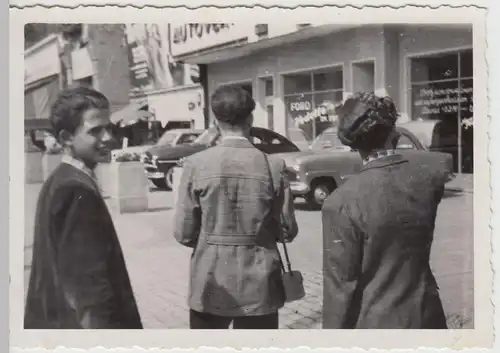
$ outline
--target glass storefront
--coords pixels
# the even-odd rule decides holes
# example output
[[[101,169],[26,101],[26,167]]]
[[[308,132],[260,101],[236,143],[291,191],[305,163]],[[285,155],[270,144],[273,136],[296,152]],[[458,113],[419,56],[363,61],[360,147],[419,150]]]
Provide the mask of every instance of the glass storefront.
[[[455,172],[473,173],[473,67],[472,50],[415,58],[411,59],[411,83],[410,87],[411,107],[411,116],[413,120],[435,120],[436,124],[434,140],[437,144],[433,149],[453,154]]]
[[[304,134],[308,141],[312,141],[317,136],[326,129],[332,125],[331,123],[320,110],[342,102],[343,94],[343,73],[342,68],[330,68],[325,70],[290,75],[284,76],[284,98],[288,123],[289,136],[293,136],[297,134],[297,130]]]

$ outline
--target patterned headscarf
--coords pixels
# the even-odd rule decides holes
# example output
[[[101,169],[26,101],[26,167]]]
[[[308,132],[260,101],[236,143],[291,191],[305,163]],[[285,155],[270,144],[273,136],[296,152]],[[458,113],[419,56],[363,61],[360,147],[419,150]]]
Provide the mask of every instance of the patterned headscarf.
[[[377,97],[374,93],[358,92],[350,97],[341,105],[336,109],[339,124],[338,131],[338,136],[343,144],[354,148],[362,138],[377,128],[382,127],[393,128],[399,115],[393,101],[390,97]]]

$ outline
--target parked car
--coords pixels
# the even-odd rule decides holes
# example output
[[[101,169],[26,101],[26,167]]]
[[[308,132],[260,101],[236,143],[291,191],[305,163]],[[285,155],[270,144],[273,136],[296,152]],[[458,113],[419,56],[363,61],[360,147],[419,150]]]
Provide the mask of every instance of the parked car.
[[[443,119],[438,120],[412,121],[404,124],[405,128],[409,130],[431,151],[450,153],[453,157],[454,171],[459,172],[459,148],[458,143],[459,139],[458,126],[457,122],[454,118],[449,120]],[[461,173],[473,173],[473,127],[468,128],[461,128],[462,151],[461,158]]]
[[[124,152],[133,153],[140,155],[142,155],[154,146],[175,146],[193,143],[204,130],[184,129],[174,129],[172,130],[166,130],[163,134],[154,145],[147,145],[134,146],[121,149],[114,150],[111,152],[113,161],[118,154],[120,154]]]
[[[336,189],[341,185],[351,176],[359,172],[362,166],[362,161],[358,153],[350,148],[343,145],[338,138],[336,128],[329,128],[316,138],[308,151],[296,153],[285,153],[279,155],[286,161],[290,179],[292,192],[295,197],[304,197],[312,209],[320,209],[325,199]],[[400,134],[397,146],[398,152],[414,162],[438,168],[443,168],[449,176],[449,181],[453,176],[453,160],[451,154],[436,152],[430,152],[414,134],[402,126],[398,126],[397,130]]]
[[[179,145],[175,146],[155,146],[149,149],[143,156],[147,176],[152,182],[156,186],[163,189],[171,189],[173,184],[173,169],[181,159],[211,147],[219,143],[221,138],[216,128],[209,128],[202,133],[192,144]],[[286,153],[295,153],[300,151],[296,145],[283,136],[271,130],[257,127],[252,127],[250,134],[252,139],[252,143],[259,149],[267,154]]]

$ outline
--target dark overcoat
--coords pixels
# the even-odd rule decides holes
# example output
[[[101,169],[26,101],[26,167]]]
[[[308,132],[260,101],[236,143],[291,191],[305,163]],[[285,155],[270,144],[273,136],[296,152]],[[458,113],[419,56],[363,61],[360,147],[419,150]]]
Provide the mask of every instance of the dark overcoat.
[[[431,329],[446,328],[446,321],[435,278],[431,270],[429,260],[437,209],[444,192],[445,177],[443,171],[430,169],[407,160],[398,155],[376,159],[364,166],[361,172],[336,190],[325,202],[322,210],[324,246],[324,286],[323,329]]]
[[[28,329],[141,329],[142,325],[121,249],[110,214],[93,179],[83,171],[69,164],[62,163],[49,178],[40,192],[36,213],[32,264],[25,310],[24,327]]]

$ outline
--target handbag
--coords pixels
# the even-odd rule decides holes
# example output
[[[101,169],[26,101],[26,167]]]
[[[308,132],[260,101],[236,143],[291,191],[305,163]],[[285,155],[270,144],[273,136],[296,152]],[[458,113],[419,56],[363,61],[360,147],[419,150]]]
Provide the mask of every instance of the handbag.
[[[293,302],[302,299],[305,295],[305,290],[303,282],[303,277],[301,272],[296,270],[292,270],[292,268],[286,244],[282,223],[280,216],[279,227],[280,231],[279,234],[278,241],[282,243],[285,256],[286,266],[280,253],[279,248],[277,250],[282,271],[282,279],[286,302]],[[264,156],[266,161],[272,193],[275,194],[274,182],[272,177],[271,168],[267,155],[264,152]]]

